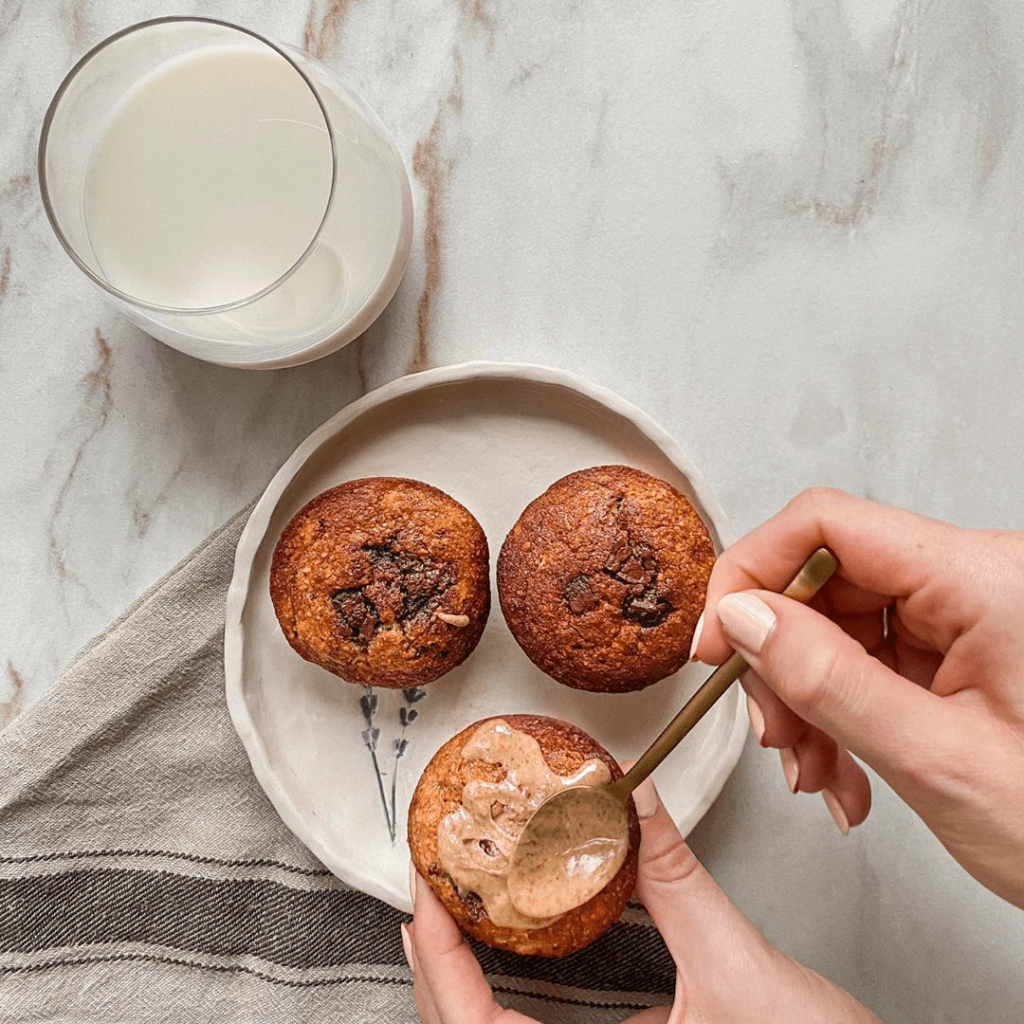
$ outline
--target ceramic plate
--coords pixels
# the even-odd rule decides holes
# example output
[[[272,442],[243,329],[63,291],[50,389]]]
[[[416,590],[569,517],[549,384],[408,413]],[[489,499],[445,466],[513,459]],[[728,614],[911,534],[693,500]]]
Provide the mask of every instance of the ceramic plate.
[[[590,694],[559,685],[535,668],[517,646],[504,622],[492,583],[492,611],[479,647],[461,666],[423,689],[373,690],[344,682],[295,655],[279,630],[269,597],[268,572],[276,539],[292,515],[312,496],[347,479],[381,475],[414,477],[439,487],[464,504],[479,520],[490,543],[492,570],[502,541],[524,507],[559,477],[583,467],[613,463],[630,464],[668,480],[692,501],[708,525],[718,550],[731,540],[725,519],[700,475],[674,440],[645,414],[612,393],[562,371],[526,365],[469,363],[403,377],[350,405],[312,434],[277,473],[253,512],[239,542],[227,603],[225,655],[228,708],[257,778],[286,824],[340,879],[405,911],[410,911],[405,824],[409,800],[424,765],[444,741],[475,720],[492,715],[530,712],[563,718],[587,730],[620,760],[636,756],[651,742],[708,673],[696,664],[640,692],[624,695]],[[746,730],[745,705],[733,687],[658,771],[657,782],[664,801],[686,834],[710,805],[739,757]]]

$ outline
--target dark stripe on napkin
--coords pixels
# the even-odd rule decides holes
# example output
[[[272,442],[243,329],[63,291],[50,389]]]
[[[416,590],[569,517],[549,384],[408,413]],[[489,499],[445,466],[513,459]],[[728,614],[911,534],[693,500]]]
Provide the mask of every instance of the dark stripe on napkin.
[[[347,963],[404,964],[398,923],[404,919],[396,910],[354,891],[340,889],[316,892],[290,888],[265,879],[204,879],[164,872],[105,868],[34,876],[0,881],[0,951],[32,952],[47,948],[136,942],[218,955],[249,954],[291,968],[329,967]]]
[[[195,962],[178,957],[143,954],[110,954],[63,959],[44,963],[12,967],[0,966],[0,974],[36,973],[55,968],[84,967],[107,963],[148,963],[215,971],[230,974],[245,974],[276,985],[299,989],[329,986],[345,986],[356,985],[412,988],[412,977],[384,977],[377,975],[351,975],[313,980],[276,977],[240,964],[214,965]],[[639,1011],[658,1004],[611,999],[587,999],[496,984],[491,987],[495,993],[511,996],[518,996],[553,1004],[593,1009]]]
[[[675,984],[675,966],[661,937],[654,927],[623,923],[619,921],[603,936],[585,949],[560,959],[517,955],[489,948],[478,942],[470,941],[485,974],[507,976],[564,985],[568,977],[574,987],[595,991],[636,992],[659,994],[672,992]]]

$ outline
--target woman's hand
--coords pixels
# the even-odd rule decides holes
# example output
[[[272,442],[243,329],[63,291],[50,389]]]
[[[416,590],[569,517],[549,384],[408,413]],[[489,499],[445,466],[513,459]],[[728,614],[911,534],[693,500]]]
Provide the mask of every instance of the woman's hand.
[[[872,766],[919,815],[961,865],[994,892],[1024,908],[1024,534],[964,530],[828,489],[808,491],[722,554],[710,579],[704,623],[694,654],[706,663],[719,663],[736,647],[753,667],[743,680],[754,730],[763,746],[779,747],[791,790],[822,791],[841,830],[864,820],[871,804],[867,778],[848,750]],[[777,594],[814,547],[825,544],[837,555],[841,568],[808,608]]]
[[[836,1024],[878,1024],[877,1019],[850,995],[774,949],[719,888],[690,851],[648,779],[634,794],[642,829],[637,892],[665,940],[678,970],[673,1006],[650,1008],[629,1019],[631,1024],[697,1024],[702,1021],[717,1024]],[[416,1003],[424,1024],[535,1024],[532,1019],[498,1005],[468,944],[425,881],[415,875],[414,922],[402,928],[406,956],[413,971]]]

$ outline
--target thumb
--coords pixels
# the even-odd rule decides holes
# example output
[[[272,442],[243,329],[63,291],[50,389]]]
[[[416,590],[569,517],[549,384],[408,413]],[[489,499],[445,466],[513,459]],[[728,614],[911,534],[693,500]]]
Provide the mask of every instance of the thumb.
[[[723,957],[735,957],[746,963],[771,949],[762,935],[721,889],[685,843],[675,823],[660,800],[649,778],[634,791],[634,800],[641,823],[642,836],[639,856],[637,894],[663,937],[682,978],[699,978],[705,968],[717,973],[723,966]]]
[[[831,620],[800,603],[775,593],[746,591],[728,594],[719,601],[716,609],[726,636],[764,682],[801,718],[825,732],[868,763],[890,782],[949,758],[951,738],[959,734],[952,709],[938,696],[897,674],[875,658]]]

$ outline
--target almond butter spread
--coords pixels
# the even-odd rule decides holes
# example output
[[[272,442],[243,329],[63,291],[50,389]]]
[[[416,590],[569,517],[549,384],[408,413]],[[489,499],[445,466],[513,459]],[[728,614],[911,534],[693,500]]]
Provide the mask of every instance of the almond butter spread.
[[[573,776],[562,776],[550,769],[535,738],[513,729],[502,719],[491,719],[479,727],[460,752],[465,760],[476,759],[505,767],[505,777],[498,783],[475,778],[464,786],[460,808],[441,820],[438,830],[438,855],[441,864],[463,895],[472,891],[481,899],[493,924],[522,929],[541,928],[557,919],[526,917],[513,906],[507,891],[507,875],[512,854],[525,823],[544,800],[560,790],[581,785],[602,785],[611,780],[608,766],[598,758],[587,760]]]

